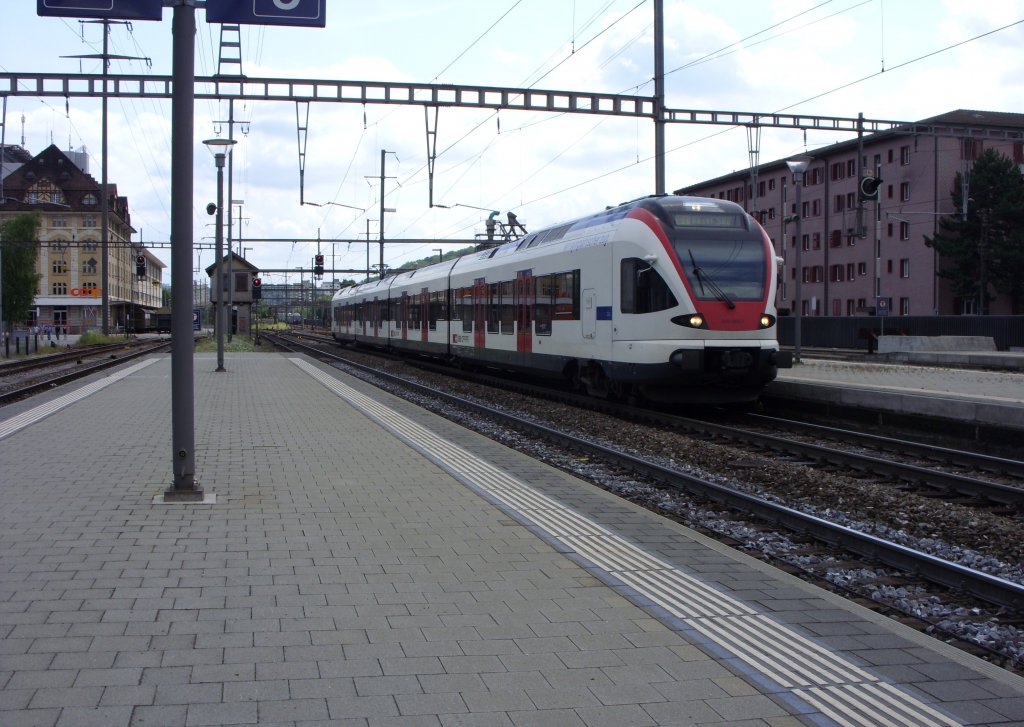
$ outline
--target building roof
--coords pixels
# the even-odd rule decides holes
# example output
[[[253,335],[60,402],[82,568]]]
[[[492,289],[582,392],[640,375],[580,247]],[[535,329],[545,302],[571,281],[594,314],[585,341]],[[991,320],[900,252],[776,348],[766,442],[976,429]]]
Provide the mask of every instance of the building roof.
[[[222,264],[226,264],[230,254],[233,269],[237,266],[239,271],[259,272],[258,268],[250,263],[244,258],[231,251],[222,258]],[[215,275],[216,260],[205,269],[209,277]]]
[[[964,134],[970,136],[970,130],[991,129],[1020,131],[1012,134],[1017,140],[1024,139],[1024,114],[1018,113],[984,111],[959,109],[913,123],[914,133],[925,133],[932,127],[945,127],[948,132],[958,128],[962,129]],[[719,177],[700,181],[675,190],[674,194],[685,195],[693,191],[740,178],[748,178],[751,170],[747,168],[728,173]],[[829,157],[857,147],[859,142],[855,137],[849,140],[821,147],[808,154],[812,156]],[[888,139],[896,135],[905,136],[909,132],[899,129],[892,129],[871,134],[864,136],[864,143],[868,144]],[[757,168],[760,173],[786,167],[788,157],[758,164]]]
[[[99,213],[102,187],[94,178],[76,165],[72,159],[55,145],[51,145],[35,156],[31,158],[4,178],[4,199],[0,200],[0,210],[7,212],[26,212],[30,211],[57,212],[64,210]],[[130,216],[126,197],[118,196],[116,185],[107,184],[109,214],[117,216],[123,223],[130,226]],[[63,194],[63,201],[28,201],[27,196],[40,182],[49,182]],[[90,193],[93,197],[90,204],[88,198]]]

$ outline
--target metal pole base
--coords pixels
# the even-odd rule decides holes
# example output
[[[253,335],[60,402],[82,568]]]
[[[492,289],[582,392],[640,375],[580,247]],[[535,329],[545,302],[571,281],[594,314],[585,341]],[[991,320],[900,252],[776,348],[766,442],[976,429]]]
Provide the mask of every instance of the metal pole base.
[[[168,488],[163,494],[163,502],[170,503],[204,502],[206,498],[202,489],[198,486],[192,489],[180,488]]]

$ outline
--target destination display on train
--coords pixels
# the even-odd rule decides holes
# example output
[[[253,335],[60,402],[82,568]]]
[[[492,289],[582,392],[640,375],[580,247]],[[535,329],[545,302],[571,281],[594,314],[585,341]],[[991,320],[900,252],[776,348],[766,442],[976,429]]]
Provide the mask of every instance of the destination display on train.
[[[673,212],[672,216],[675,227],[708,227],[746,229],[742,215],[717,212],[695,212]]]

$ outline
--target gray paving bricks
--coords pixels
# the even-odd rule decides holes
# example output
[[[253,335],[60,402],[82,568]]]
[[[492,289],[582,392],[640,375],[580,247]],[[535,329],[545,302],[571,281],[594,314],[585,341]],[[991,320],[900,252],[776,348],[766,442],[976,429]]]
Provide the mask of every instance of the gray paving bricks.
[[[152,502],[170,481],[170,358],[164,358],[0,441],[0,725],[355,725],[450,726],[809,725],[812,710],[759,680],[732,659],[718,659],[657,608],[641,606],[624,591],[575,561],[311,378],[280,354],[237,354],[217,374],[212,356],[196,356],[196,475],[205,490],[217,494],[216,505],[157,505]],[[538,463],[346,377],[347,383],[502,467],[513,468],[528,483],[613,527],[616,522],[661,555],[704,572],[790,622],[880,668],[908,665],[903,677],[923,694],[979,721],[1024,719],[1024,688],[1019,680],[953,661],[909,637],[893,642],[889,624],[850,611],[836,601]],[[32,407],[29,401],[0,411],[0,420]]]

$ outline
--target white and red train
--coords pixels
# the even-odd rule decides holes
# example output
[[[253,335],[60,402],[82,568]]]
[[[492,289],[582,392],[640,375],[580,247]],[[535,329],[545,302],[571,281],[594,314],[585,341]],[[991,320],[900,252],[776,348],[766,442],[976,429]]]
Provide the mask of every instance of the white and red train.
[[[636,396],[655,401],[702,403],[753,402],[780,367],[791,366],[791,355],[779,350],[776,334],[777,259],[765,230],[739,206],[726,200],[653,195],[448,261],[341,290],[332,298],[332,334],[339,342],[371,345],[397,352],[435,357],[459,364],[562,378],[599,396]]]

